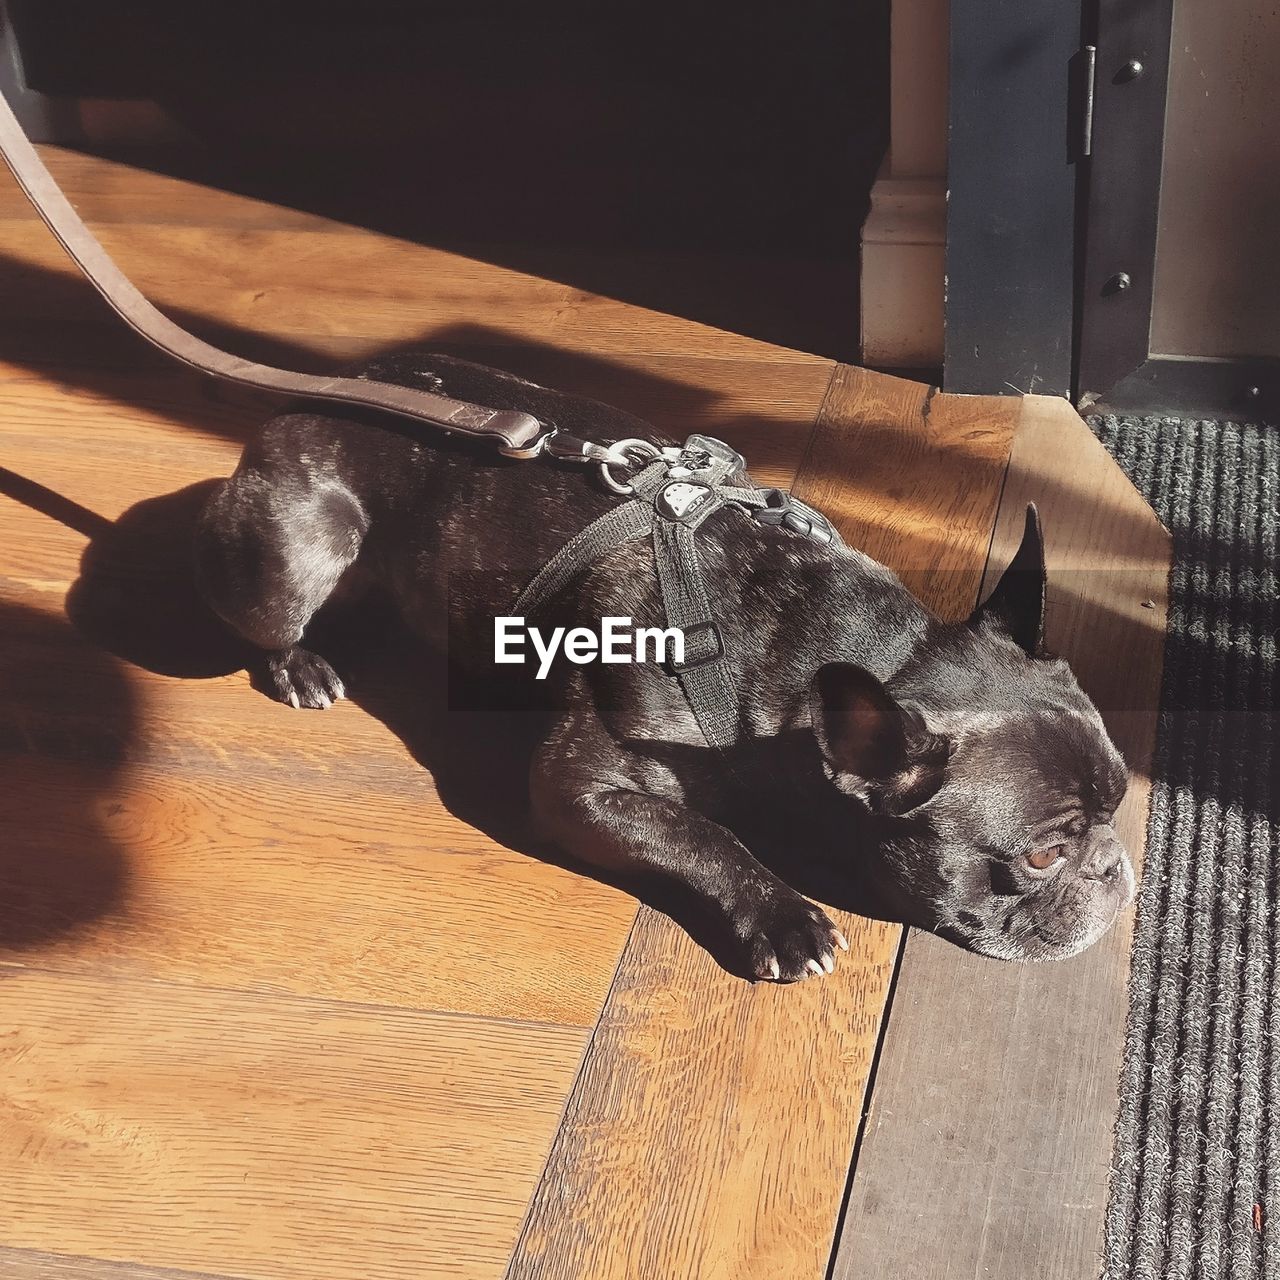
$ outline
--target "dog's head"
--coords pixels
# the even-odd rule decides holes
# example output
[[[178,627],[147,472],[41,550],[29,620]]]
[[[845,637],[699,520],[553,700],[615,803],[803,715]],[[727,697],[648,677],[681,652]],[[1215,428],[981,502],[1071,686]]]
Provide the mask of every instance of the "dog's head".
[[[999,958],[1029,960],[1070,956],[1097,941],[1134,894],[1134,870],[1111,824],[1127,785],[1127,771],[1097,712],[1064,661],[1045,655],[1042,645],[1045,582],[1042,538],[1034,508],[1030,508],[1020,550],[988,600],[966,623],[942,628],[888,687],[859,666],[835,662],[819,670],[812,685],[812,723],[832,784],[870,810],[876,835],[876,871],[881,887],[908,919],[974,951]]]

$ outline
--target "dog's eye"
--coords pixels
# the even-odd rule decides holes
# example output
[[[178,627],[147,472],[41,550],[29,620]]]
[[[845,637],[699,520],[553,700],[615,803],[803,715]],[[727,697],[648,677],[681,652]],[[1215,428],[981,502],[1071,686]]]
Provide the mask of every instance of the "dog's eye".
[[[1026,855],[1026,863],[1031,868],[1040,871],[1044,871],[1054,867],[1065,855],[1063,845],[1055,845],[1045,849],[1032,851]]]

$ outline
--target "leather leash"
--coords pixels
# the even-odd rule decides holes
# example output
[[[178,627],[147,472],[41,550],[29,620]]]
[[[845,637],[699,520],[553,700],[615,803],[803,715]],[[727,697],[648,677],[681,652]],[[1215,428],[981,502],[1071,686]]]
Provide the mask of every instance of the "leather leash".
[[[311,375],[278,369],[231,355],[194,336],[166,317],[125,277],[55,183],[7,103],[0,94],[0,152],[31,204],[68,254],[119,317],[146,340],[171,357],[205,374],[272,392],[375,409],[494,444],[507,456],[526,460],[545,454],[555,460],[598,464],[604,485],[629,500],[589,525],[550,561],[522,593],[516,611],[532,613],[604,552],[626,539],[652,535],[656,570],[669,626],[680,628],[691,650],[679,664],[668,663],[668,674],[678,679],[709,746],[724,752],[735,742],[740,728],[738,699],[695,541],[696,530],[716,511],[729,507],[823,544],[839,543],[838,535],[822,515],[781,491],[755,489],[729,483],[738,472],[745,476],[745,462],[731,447],[711,437],[692,435],[683,448],[659,448],[646,440],[624,440],[605,445],[569,435],[523,411],[491,409],[436,393],[370,379]]]
[[[505,455],[524,458],[538,455],[553,429],[526,412],[488,408],[419,389],[357,378],[301,374],[264,365],[226,353],[181,328],[155,308],[122,273],[56,184],[7,103],[0,94],[0,153],[32,205],[67,253],[119,317],[146,340],[171,357],[205,374],[256,388],[310,399],[368,407],[496,444]]]

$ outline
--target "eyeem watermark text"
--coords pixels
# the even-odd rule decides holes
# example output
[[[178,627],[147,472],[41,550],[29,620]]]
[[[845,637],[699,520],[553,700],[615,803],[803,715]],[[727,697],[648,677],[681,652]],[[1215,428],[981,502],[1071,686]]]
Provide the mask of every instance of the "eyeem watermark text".
[[[653,662],[682,664],[684,660],[684,633],[678,628],[635,627],[630,617],[602,617],[598,633],[587,627],[555,627],[548,634],[533,626],[528,626],[524,617],[495,617],[494,661],[501,664],[522,664],[529,661],[528,649],[532,648],[539,664],[536,679],[546,679],[556,655],[561,652],[569,661],[580,665],[596,661],[611,663]]]

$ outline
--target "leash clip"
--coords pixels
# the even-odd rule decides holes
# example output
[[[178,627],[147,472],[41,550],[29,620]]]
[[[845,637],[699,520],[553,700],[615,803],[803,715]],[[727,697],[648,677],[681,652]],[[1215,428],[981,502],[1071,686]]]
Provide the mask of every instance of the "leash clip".
[[[621,460],[611,452],[611,448],[561,431],[553,422],[546,422],[544,431],[525,448],[503,448],[499,451],[505,456],[521,460],[531,460],[544,454],[560,461],[625,465],[625,460]]]
[[[603,481],[615,493],[629,497],[633,491],[631,486],[613,476],[613,470],[632,472],[657,460],[676,461],[680,451],[670,447],[662,448],[640,438],[629,438],[605,445],[562,432],[552,425],[548,433],[536,442],[532,452],[510,456],[533,457],[544,452],[549,456],[561,461],[598,464]]]
[[[502,456],[518,460],[531,460],[540,456],[545,452],[554,452],[549,446],[551,442],[559,433],[554,423],[540,423],[545,429],[532,440],[527,446],[519,447],[500,447],[498,451]]]
[[[543,449],[548,455],[560,461],[579,462],[585,463],[604,460],[605,451],[603,447],[593,442],[562,431],[553,425],[544,440]]]

